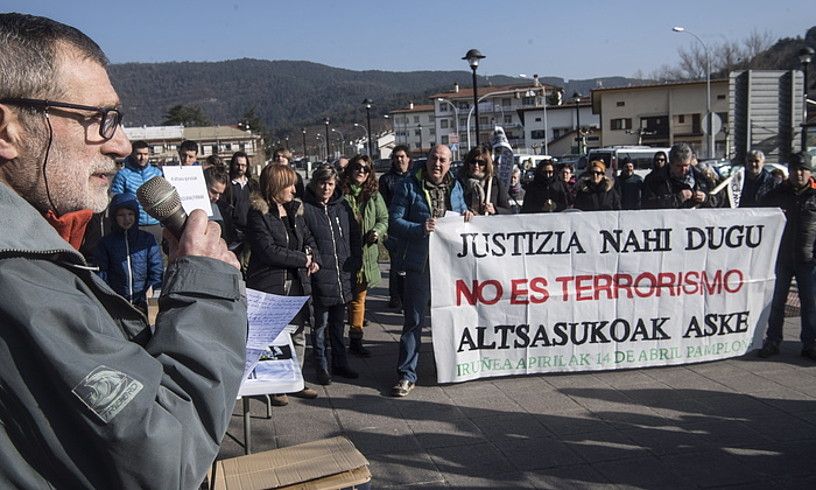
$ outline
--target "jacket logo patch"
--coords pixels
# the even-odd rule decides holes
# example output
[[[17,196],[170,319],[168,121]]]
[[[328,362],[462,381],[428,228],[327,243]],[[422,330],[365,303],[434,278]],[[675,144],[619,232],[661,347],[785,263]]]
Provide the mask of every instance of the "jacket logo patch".
[[[109,422],[144,388],[142,383],[119,371],[100,365],[91,371],[72,391],[81,401],[105,423]]]

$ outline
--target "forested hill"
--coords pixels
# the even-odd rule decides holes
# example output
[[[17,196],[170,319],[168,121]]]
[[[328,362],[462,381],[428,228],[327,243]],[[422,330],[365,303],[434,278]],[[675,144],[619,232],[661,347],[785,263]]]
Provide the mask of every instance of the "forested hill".
[[[123,101],[127,126],[161,124],[169,108],[178,105],[198,107],[213,124],[234,124],[251,109],[271,130],[280,131],[320,123],[327,115],[335,123],[363,122],[364,112],[361,102],[366,98],[373,99],[372,120],[392,109],[406,106],[408,102],[429,103],[427,96],[437,91],[451,89],[456,82],[464,89],[472,84],[469,71],[415,71],[411,72],[353,71],[305,61],[272,61],[249,59],[240,59],[220,62],[182,62],[113,64],[110,68],[111,78]],[[480,84],[500,85],[511,83],[525,83],[522,79],[504,76],[491,76],[486,78],[480,77]],[[572,81],[567,89],[568,95],[573,84],[579,89],[597,86],[596,80]],[[602,80],[605,87],[628,83],[628,79],[616,77]],[[548,76],[541,81],[557,85],[564,85],[563,79]]]

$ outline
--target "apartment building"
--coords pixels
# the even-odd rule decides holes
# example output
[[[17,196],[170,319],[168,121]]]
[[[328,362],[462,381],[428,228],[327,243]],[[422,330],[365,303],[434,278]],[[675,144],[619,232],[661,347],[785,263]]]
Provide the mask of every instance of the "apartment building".
[[[150,148],[150,162],[159,165],[178,160],[177,150],[182,141],[187,140],[196,141],[199,145],[199,160],[203,160],[212,154],[216,154],[225,160],[229,159],[235,151],[245,151],[252,161],[259,164],[265,162],[266,158],[263,139],[260,135],[231,126],[192,127],[176,126],[144,126],[140,127],[124,127],[125,132],[131,141],[142,140],[146,141]]]
[[[631,145],[668,146],[682,142],[689,143],[701,156],[708,155],[708,139],[704,132],[704,116],[706,112],[706,82],[701,80],[625,87],[593,89],[591,94],[592,112],[600,118],[601,146]],[[728,140],[727,130],[729,103],[728,98],[729,84],[727,79],[711,80],[711,110],[719,116],[721,124],[715,126],[715,157],[727,156]]]
[[[408,107],[394,110],[389,113],[389,117],[392,121],[394,133],[394,141],[396,145],[407,145],[413,154],[420,155],[429,152],[432,144],[437,142],[434,110],[435,106],[431,104],[415,104],[411,102]]]

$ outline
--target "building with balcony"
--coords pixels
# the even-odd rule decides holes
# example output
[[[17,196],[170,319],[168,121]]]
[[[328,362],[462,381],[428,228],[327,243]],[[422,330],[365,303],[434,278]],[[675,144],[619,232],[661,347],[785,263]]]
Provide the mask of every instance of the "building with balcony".
[[[600,118],[601,146],[633,145],[668,146],[682,142],[687,143],[701,155],[707,155],[707,139],[703,128],[706,109],[706,81],[686,81],[680,82],[625,87],[593,89],[591,94],[592,112]],[[722,128],[727,128],[729,104],[728,98],[729,84],[727,79],[711,80],[711,109],[722,121]],[[725,130],[715,131],[715,156],[721,157],[727,154],[728,136]]]
[[[263,139],[260,135],[231,126],[192,127],[176,126],[125,127],[124,129],[130,141],[143,140],[148,143],[150,150],[150,161],[155,164],[160,165],[178,160],[178,148],[183,140],[189,140],[196,141],[199,145],[199,162],[213,154],[216,154],[226,161],[237,151],[245,151],[254,164],[263,164],[266,159]]]
[[[590,97],[582,97],[575,100],[567,101],[557,105],[526,107],[518,110],[523,127],[523,138],[524,144],[517,147],[518,153],[559,155],[580,153],[579,147],[583,150],[600,146],[600,120],[598,115],[593,113]],[[577,131],[579,123],[582,129],[581,136],[584,141],[579,141]],[[545,132],[547,141],[546,150],[544,142]],[[552,102],[552,98],[548,97],[548,102]]]
[[[430,151],[430,147],[437,141],[435,124],[434,105],[430,104],[415,104],[411,102],[408,107],[394,110],[388,113],[393,125],[395,145],[406,145],[414,155],[422,155]]]

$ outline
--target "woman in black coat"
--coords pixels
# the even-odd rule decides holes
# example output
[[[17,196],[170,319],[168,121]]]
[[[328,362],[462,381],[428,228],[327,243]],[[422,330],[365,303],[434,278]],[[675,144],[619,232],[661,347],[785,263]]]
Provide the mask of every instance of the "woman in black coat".
[[[591,162],[589,173],[587,177],[582,178],[576,185],[577,189],[574,204],[574,208],[584,211],[620,210],[620,196],[614,185],[614,180],[605,175],[606,166],[603,161],[598,160]]]
[[[571,201],[568,190],[564,182],[555,172],[555,167],[552,160],[542,160],[537,167],[533,181],[527,186],[524,202],[520,212],[527,213],[560,212],[570,207]]]
[[[294,170],[286,166],[268,165],[262,172],[260,182],[260,194],[253,194],[250,199],[245,238],[251,249],[251,253],[246,280],[247,287],[272,294],[298,296],[311,295],[311,284],[309,276],[319,270],[319,261],[312,257],[316,244],[303,218],[303,204],[294,199],[296,177]],[[305,353],[305,324],[308,317],[308,304],[304,306],[292,321],[296,327],[292,339],[302,370]],[[281,406],[288,404],[287,395],[273,395],[272,405]],[[298,395],[305,398],[317,398],[317,392],[306,386]]]
[[[343,339],[347,304],[353,298],[355,277],[362,264],[361,233],[350,206],[342,194],[338,185],[337,171],[331,165],[322,165],[315,170],[305,192],[304,218],[314,237],[319,252],[317,260],[321,265],[320,270],[312,276],[312,295],[315,321],[312,334],[314,353],[318,368],[318,381],[325,386],[331,383],[328,354],[325,344],[327,329],[331,350],[331,371],[333,375],[354,379],[359,375],[349,367],[346,349]]]

